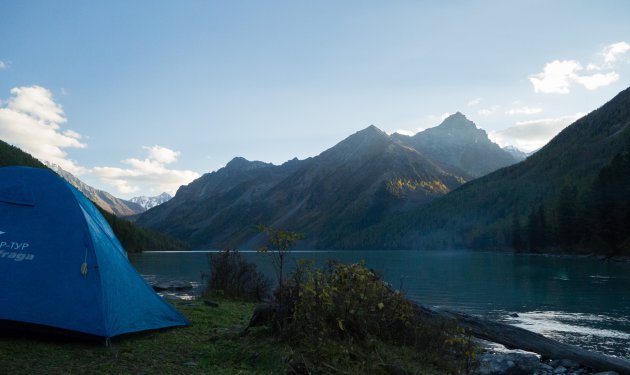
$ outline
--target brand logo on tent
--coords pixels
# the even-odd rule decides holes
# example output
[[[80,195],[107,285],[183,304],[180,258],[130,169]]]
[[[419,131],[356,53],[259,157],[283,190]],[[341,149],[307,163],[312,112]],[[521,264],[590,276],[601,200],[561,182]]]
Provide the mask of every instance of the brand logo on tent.
[[[0,260],[5,259],[10,259],[14,261],[19,262],[26,260],[32,260],[35,258],[35,254],[23,252],[31,245],[26,242],[15,242],[6,240],[8,241],[0,241]],[[0,230],[0,235],[7,233]]]

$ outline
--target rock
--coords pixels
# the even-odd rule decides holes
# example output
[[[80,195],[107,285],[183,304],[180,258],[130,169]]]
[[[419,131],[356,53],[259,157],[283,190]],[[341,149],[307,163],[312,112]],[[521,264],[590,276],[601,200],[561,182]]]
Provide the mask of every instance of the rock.
[[[566,368],[562,366],[558,366],[554,371],[553,373],[556,374],[564,374],[568,371],[567,370]]]
[[[580,367],[580,364],[577,362],[573,360],[567,359],[561,359],[559,363],[560,365],[566,368],[576,368]]]
[[[591,375],[620,375],[617,372],[613,371],[607,371],[603,372],[594,373]]]
[[[573,360],[569,359],[555,359],[557,360],[552,360],[549,364],[553,367],[557,367],[561,366],[565,368],[565,369],[574,368],[579,368],[581,365],[577,362]]]
[[[554,369],[555,368],[547,364],[541,364],[539,367],[539,369],[546,371],[551,371],[552,373]]]
[[[532,374],[537,370],[540,365],[538,357],[534,354],[516,353],[488,353],[478,357],[479,365],[474,374],[481,375],[497,375],[501,374],[512,375],[519,375]]]
[[[513,317],[515,318],[520,316],[516,313],[513,313],[508,316]]]
[[[192,284],[190,282],[178,280],[173,280],[171,281],[160,282],[152,285],[152,288],[157,291],[178,291],[189,290],[193,288]]]

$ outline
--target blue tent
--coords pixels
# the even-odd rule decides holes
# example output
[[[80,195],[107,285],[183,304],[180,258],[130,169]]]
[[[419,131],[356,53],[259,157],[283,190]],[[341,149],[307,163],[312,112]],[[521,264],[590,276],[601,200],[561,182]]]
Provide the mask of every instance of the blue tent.
[[[183,316],[151,289],[128,261],[126,253],[98,209],[79,191],[49,170],[23,167],[0,167],[0,320],[30,323],[54,327],[107,338],[126,333],[190,324]]]

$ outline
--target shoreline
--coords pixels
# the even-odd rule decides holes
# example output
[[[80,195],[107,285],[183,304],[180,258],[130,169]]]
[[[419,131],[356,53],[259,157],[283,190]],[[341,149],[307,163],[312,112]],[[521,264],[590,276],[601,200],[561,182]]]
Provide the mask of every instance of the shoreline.
[[[514,254],[531,255],[541,256],[547,258],[572,259],[587,259],[591,260],[608,262],[623,263],[630,263],[630,256],[609,256],[601,255],[593,253],[583,254],[559,253],[520,253],[514,252]]]

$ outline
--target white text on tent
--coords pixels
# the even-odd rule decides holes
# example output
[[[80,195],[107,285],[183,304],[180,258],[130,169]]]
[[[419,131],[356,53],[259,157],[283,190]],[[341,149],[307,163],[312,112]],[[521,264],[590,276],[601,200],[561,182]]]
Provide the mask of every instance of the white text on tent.
[[[0,259],[11,259],[17,262],[19,262],[25,260],[29,261],[34,259],[35,258],[35,254],[24,253],[8,252],[1,250],[0,251]]]
[[[28,247],[31,246],[26,242],[22,243],[18,242],[0,242],[0,250],[4,249],[17,250],[23,250]]]

